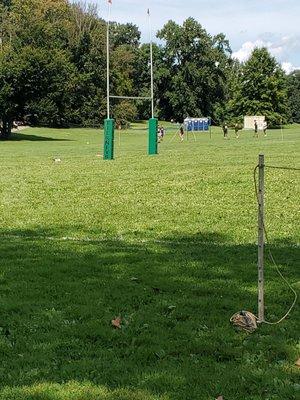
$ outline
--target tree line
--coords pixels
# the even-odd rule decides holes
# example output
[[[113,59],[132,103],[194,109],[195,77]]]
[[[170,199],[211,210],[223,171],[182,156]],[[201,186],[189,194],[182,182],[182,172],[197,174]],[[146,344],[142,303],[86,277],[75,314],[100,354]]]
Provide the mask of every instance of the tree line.
[[[14,120],[26,121],[28,124],[55,127],[84,126],[101,126],[106,115],[106,22],[99,17],[95,6],[81,1],[72,3],[67,0],[0,0],[0,137],[8,138]],[[170,20],[156,35],[162,44],[153,46],[154,57],[155,107],[156,114],[160,119],[181,121],[188,116],[210,116],[216,124],[241,122],[244,115],[263,114],[271,125],[290,122],[300,122],[300,71],[287,76],[267,49],[255,49],[249,60],[243,64],[232,58],[230,44],[224,34],[210,35],[194,18],[189,18],[181,26]],[[141,33],[136,25],[112,23],[110,35],[110,81],[112,93],[117,96],[149,96],[150,88],[149,44],[141,43]],[[138,119],[147,119],[151,113],[149,101],[137,101],[115,100],[112,105],[113,117],[121,124]]]

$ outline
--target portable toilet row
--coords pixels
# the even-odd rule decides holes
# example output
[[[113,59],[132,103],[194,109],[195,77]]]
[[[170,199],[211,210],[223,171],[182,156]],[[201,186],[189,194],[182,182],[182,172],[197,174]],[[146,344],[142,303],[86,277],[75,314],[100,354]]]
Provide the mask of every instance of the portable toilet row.
[[[210,123],[210,119],[208,118],[186,118],[184,122],[186,132],[187,131],[208,131],[209,129]]]

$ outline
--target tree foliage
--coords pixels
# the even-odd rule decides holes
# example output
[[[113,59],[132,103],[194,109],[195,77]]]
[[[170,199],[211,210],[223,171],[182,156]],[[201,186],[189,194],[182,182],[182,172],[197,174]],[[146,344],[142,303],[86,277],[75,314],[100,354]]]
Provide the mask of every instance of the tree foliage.
[[[275,126],[288,121],[289,117],[289,112],[286,85],[286,76],[274,57],[272,57],[266,48],[256,48],[253,52],[249,60],[242,66],[238,74],[232,101],[228,103],[229,109],[229,114],[232,116],[257,115],[265,115],[270,126]]]
[[[288,90],[289,105],[291,114],[292,121],[295,122],[300,123],[300,70],[296,71],[295,71],[288,76],[288,80],[287,84]]]
[[[159,105],[163,114],[168,118],[174,117],[181,120],[185,117],[194,115],[203,116],[211,116],[214,112],[214,105],[219,101],[224,99],[226,82],[226,74],[225,70],[230,62],[231,50],[229,44],[224,35],[221,34],[214,37],[210,36],[200,24],[192,18],[188,18],[181,26],[170,20],[158,34],[158,37],[166,42],[162,54],[162,59],[161,68],[159,72]]]
[[[9,137],[13,119],[25,119],[31,124],[58,127],[75,125],[86,126],[97,126],[103,123],[106,113],[106,23],[98,16],[97,7],[82,0],[74,2],[66,0],[0,0],[0,136]],[[217,122],[240,120],[246,114],[265,114],[271,124],[277,124],[281,118],[284,122],[291,118],[299,122],[299,75],[295,74],[287,78],[279,66],[266,49],[255,49],[249,61],[243,65],[232,59],[229,42],[222,33],[212,36],[194,18],[189,18],[181,25],[170,20],[157,34],[162,44],[153,46],[154,70],[155,114],[162,119],[176,119],[180,121],[187,116],[210,116]],[[141,35],[136,25],[111,23],[110,38],[110,90],[113,95],[150,97],[150,46],[146,43],[141,44]],[[144,100],[133,103],[117,100],[112,102],[112,113],[121,125],[134,118],[147,119],[151,113],[150,100]],[[287,87],[291,101],[287,102]]]

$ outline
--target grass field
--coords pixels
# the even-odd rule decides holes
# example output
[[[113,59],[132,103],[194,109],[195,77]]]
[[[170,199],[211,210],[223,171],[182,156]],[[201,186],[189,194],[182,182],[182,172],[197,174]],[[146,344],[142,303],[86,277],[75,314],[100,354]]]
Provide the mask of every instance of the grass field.
[[[1,174],[0,221],[0,400],[155,400],[212,400],[222,394],[225,400],[293,400],[300,394],[299,369],[294,365],[299,356],[299,306],[281,325],[262,325],[255,334],[237,333],[228,322],[232,314],[242,309],[257,312],[257,289],[256,245],[257,213],[253,184],[253,172],[259,153],[263,152],[269,165],[300,167],[300,125],[284,128],[284,141],[280,131],[269,131],[268,136],[254,139],[251,133],[242,133],[240,139],[223,140],[220,128],[214,128],[212,134],[198,134],[196,142],[191,135],[188,142],[180,143],[173,130],[167,129],[167,137],[159,146],[159,156],[147,157],[147,132],[136,129],[116,135],[116,161],[102,161],[103,132],[87,129],[69,130],[29,129],[16,135],[12,141],[0,143]],[[281,270],[299,292],[300,231],[299,216],[300,172],[269,169],[266,178],[266,216],[272,250]],[[292,303],[293,297],[271,263],[266,261],[266,313],[269,320],[278,320]],[[113,329],[111,319],[122,317],[122,329]],[[61,163],[52,162],[54,157],[61,157]]]

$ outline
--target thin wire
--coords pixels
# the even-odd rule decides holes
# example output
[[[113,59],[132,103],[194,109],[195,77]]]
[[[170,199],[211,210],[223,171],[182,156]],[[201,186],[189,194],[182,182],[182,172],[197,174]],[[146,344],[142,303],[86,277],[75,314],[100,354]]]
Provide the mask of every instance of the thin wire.
[[[283,167],[273,166],[265,165],[266,168],[273,169],[289,170],[294,171],[300,171],[300,168],[288,167]]]
[[[275,322],[270,322],[265,320],[261,322],[270,325],[276,325],[280,323],[286,319],[292,311],[296,304],[298,299],[298,297],[297,293],[288,281],[284,276],[280,270],[278,266],[270,249],[268,247],[268,251],[269,257],[271,261],[274,265],[277,272],[282,279],[287,285],[291,291],[294,295],[294,300],[292,304],[286,313],[282,318]],[[257,181],[257,171],[259,167],[259,165],[257,165],[254,170],[254,177],[255,193],[257,201],[258,205],[259,203],[259,197]],[[263,217],[262,219],[263,227],[266,239],[269,244],[269,239],[267,230],[264,221]],[[285,169],[290,169],[287,167],[274,167],[268,166],[268,168]],[[295,170],[292,167],[291,170]]]

